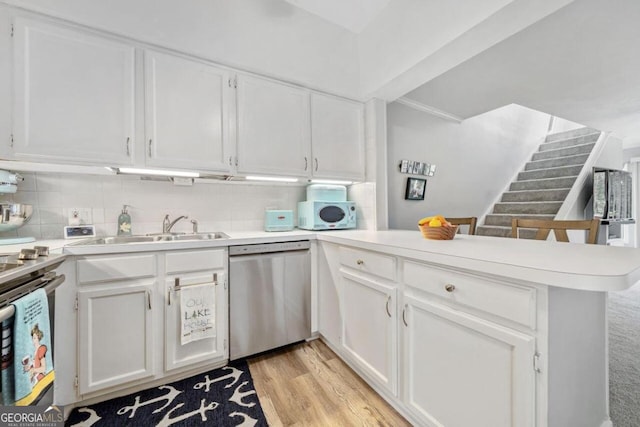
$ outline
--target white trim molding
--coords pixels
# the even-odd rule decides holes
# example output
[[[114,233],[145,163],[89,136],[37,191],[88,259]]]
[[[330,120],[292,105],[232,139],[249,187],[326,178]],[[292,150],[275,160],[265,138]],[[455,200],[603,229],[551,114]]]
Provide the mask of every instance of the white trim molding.
[[[458,116],[436,108],[419,102],[406,97],[401,97],[394,101],[414,109],[444,119],[455,122],[460,123],[464,120],[463,118]]]

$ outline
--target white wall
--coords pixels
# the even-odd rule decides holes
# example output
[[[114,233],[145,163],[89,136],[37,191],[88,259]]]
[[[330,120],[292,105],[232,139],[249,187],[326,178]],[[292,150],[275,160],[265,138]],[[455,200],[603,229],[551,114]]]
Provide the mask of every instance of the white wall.
[[[417,0],[393,0],[361,34],[358,39],[360,60],[362,71],[362,93],[369,93],[375,91],[382,85],[408,70],[421,60],[435,52],[507,4],[512,0],[487,0],[482,2],[461,0],[444,2]]]
[[[552,117],[552,124],[550,130],[549,128],[549,133],[558,133],[572,130],[584,127],[585,126],[559,117]]]
[[[8,3],[143,41],[168,47],[242,69],[301,84],[313,88],[353,97],[357,96],[359,69],[355,34],[280,0],[192,0],[181,2],[166,0],[63,0],[3,0]]]
[[[548,115],[514,105],[505,107],[458,123],[441,119],[393,102],[387,108],[388,146],[388,175],[389,227],[397,229],[415,229],[417,221],[422,217],[434,214],[449,216],[481,216],[504,190],[541,142],[547,131],[549,120]],[[398,163],[403,159],[421,161],[437,165],[435,176],[427,178],[425,201],[414,201],[404,200],[405,185],[408,175],[399,172]]]

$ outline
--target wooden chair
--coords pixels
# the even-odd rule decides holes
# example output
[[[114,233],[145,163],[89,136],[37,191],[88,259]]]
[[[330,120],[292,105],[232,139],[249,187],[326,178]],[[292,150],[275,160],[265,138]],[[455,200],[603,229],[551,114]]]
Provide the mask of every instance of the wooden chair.
[[[592,244],[597,243],[597,239],[600,222],[600,219],[586,220],[547,220],[525,219],[512,219],[512,238],[518,238],[518,228],[532,228],[537,229],[535,236],[535,240],[547,240],[549,234],[553,229],[556,240],[560,242],[569,242],[567,230],[584,230],[588,231],[585,243]]]
[[[453,225],[467,225],[469,226],[469,230],[468,234],[471,235],[475,235],[477,219],[477,217],[454,218],[447,218],[449,217],[445,218]],[[458,233],[460,233],[460,229],[458,229]]]

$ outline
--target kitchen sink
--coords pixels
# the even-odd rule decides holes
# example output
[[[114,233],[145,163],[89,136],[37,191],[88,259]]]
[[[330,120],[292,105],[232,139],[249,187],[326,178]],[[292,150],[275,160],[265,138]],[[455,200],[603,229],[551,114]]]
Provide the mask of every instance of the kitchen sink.
[[[174,234],[176,233],[164,234],[156,234],[141,236],[117,236],[97,238],[87,241],[81,241],[73,244],[76,245],[102,245],[125,244],[135,243],[156,242],[184,241],[195,240],[203,240],[226,239],[230,237],[222,232],[202,232],[204,233]]]
[[[199,240],[222,239],[226,239],[230,237],[226,234],[221,232],[214,232],[210,233],[206,233],[184,234],[174,235],[168,240],[176,240],[180,241],[185,240]]]

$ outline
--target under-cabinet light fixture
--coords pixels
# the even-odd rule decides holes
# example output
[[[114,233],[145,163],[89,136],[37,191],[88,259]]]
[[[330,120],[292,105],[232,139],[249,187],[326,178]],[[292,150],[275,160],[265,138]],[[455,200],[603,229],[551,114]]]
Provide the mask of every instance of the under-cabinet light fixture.
[[[261,176],[260,176],[246,176],[245,179],[251,181],[261,181],[282,182],[298,182],[298,178],[284,177]]]
[[[192,178],[196,178],[200,177],[200,174],[196,172],[183,171],[161,170],[157,169],[153,169],[131,168],[124,167],[120,168],[116,168],[119,174],[147,175],[161,176],[178,177]]]
[[[312,179],[310,182],[313,184],[326,184],[345,185],[349,185],[353,184],[353,181],[341,180],[328,180],[316,179]]]

